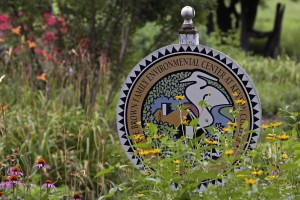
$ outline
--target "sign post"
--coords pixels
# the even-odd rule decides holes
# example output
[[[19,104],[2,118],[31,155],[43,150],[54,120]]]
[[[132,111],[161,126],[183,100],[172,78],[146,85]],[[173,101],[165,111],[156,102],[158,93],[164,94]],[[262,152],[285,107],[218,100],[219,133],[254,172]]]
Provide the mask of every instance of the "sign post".
[[[141,155],[136,157],[133,136],[145,137],[142,127],[149,123],[156,124],[161,131],[167,126],[178,130],[174,138],[186,137],[192,139],[199,137],[203,137],[208,140],[212,137],[209,127],[217,128],[223,134],[223,129],[227,127],[229,123],[235,123],[236,127],[232,137],[233,141],[232,145],[235,156],[247,153],[256,147],[260,135],[261,113],[261,104],[255,88],[248,75],[238,64],[225,54],[205,46],[199,45],[199,36],[194,26],[192,19],[195,15],[193,7],[185,6],[181,12],[184,22],[179,32],[179,44],[165,46],[153,52],[141,60],[132,70],[126,79],[119,97],[117,112],[117,125],[119,137],[127,156],[136,167],[142,171],[144,168]],[[222,152],[217,147],[208,152],[203,152],[202,159],[212,159],[222,162]],[[172,105],[177,105],[176,97],[183,96],[182,101],[183,105],[188,108],[189,113],[183,112],[179,114]],[[202,181],[199,185],[198,191],[204,191],[208,185],[213,184],[221,185],[223,180]],[[197,119],[197,128],[179,123],[183,114],[189,120]],[[238,108],[239,114],[235,119],[229,112]],[[208,107],[203,107],[199,102],[207,102]],[[222,166],[219,172],[226,170]],[[243,134],[246,130],[250,134]]]

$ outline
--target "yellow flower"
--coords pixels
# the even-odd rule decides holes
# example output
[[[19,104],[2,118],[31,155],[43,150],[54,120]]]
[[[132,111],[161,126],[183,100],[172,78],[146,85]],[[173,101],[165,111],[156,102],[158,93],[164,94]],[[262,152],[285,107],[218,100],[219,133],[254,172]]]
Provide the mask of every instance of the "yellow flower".
[[[144,197],[145,195],[141,193],[137,194],[136,196],[140,198],[140,197]]]
[[[240,177],[246,177],[248,175],[244,174],[238,174],[235,176]]]
[[[278,127],[278,126],[282,125],[282,121],[281,123],[280,121],[275,123],[270,123],[270,126],[274,127]]]
[[[269,125],[263,124],[261,126],[262,129],[266,129],[270,127]]]
[[[235,99],[235,103],[239,105],[244,105],[247,101],[240,99],[236,100]]]
[[[271,180],[276,178],[279,177],[274,175],[270,175],[266,177],[265,176],[265,180]]]
[[[190,110],[188,109],[185,110],[187,111],[185,112],[190,113]]]
[[[137,125],[141,125],[141,121],[137,121],[136,123]]]
[[[149,127],[150,127],[150,123],[146,123],[146,126]]]
[[[231,155],[235,152],[231,149],[229,150],[225,150],[224,154],[225,153],[227,155]]]
[[[233,97],[237,97],[239,94],[235,91],[236,92],[232,93],[232,95]]]
[[[178,100],[183,100],[184,98],[184,96],[175,96],[175,99]]]
[[[21,30],[21,26],[17,26],[19,27],[13,28],[12,27],[11,31],[13,34],[20,35]]]
[[[226,128],[221,129],[226,133],[230,132],[232,130],[228,127]]]
[[[39,80],[47,82],[46,75],[46,73],[42,73],[41,75],[36,77],[37,80]]]
[[[160,139],[161,137],[161,135],[157,136],[153,136],[150,138],[155,139]]]
[[[232,126],[235,127],[237,126],[237,123],[233,122],[228,122],[227,124]]]
[[[181,161],[177,159],[172,161],[174,164],[178,164],[182,162]]]
[[[250,179],[252,178],[248,179],[246,177],[245,182],[246,184],[251,185],[256,185],[257,183],[258,182],[254,179]]]
[[[182,125],[188,125],[189,121],[190,120],[184,120],[183,122],[182,120]]]
[[[233,109],[229,109],[229,113],[232,114],[233,113]]]
[[[266,138],[266,139],[271,140],[275,140],[275,134],[268,134]]]
[[[143,150],[143,149],[138,152],[142,155],[146,155],[150,153],[152,153],[148,150]]]
[[[288,159],[288,154],[286,153],[282,153],[281,155],[281,159]]]
[[[256,175],[261,175],[265,172],[262,170],[256,170],[251,172],[253,173],[251,174]]]
[[[143,135],[132,135],[134,136],[134,140],[137,142],[139,142],[145,139],[145,136]]]
[[[213,141],[206,138],[204,140],[206,144],[213,145],[219,144],[218,143],[218,141]]]
[[[162,152],[161,151],[161,149],[156,148],[149,151],[154,154]]]
[[[285,134],[284,134],[277,136],[278,139],[283,140],[288,140],[289,138],[289,136]]]

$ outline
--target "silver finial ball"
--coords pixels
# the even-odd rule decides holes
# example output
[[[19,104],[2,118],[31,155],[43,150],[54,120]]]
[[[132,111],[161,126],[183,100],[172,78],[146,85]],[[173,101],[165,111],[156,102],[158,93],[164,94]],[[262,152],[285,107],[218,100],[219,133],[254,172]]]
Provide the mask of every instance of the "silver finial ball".
[[[182,8],[181,12],[181,16],[182,16],[184,20],[189,20],[193,19],[195,15],[195,11],[194,8],[193,8],[190,6],[184,6],[186,7]]]

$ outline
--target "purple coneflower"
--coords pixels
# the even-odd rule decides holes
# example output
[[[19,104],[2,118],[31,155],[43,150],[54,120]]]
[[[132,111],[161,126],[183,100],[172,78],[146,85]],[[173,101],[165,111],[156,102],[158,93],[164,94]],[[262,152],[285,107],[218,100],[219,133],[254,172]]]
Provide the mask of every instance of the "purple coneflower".
[[[9,175],[12,175],[23,176],[24,174],[20,169],[18,166],[13,166],[15,167],[10,167],[9,171]]]
[[[46,169],[50,169],[50,166],[46,164],[45,160],[41,158],[37,160],[37,164],[34,165],[33,168]]]
[[[45,184],[42,185],[42,188],[56,188],[54,184],[53,184],[51,180],[46,180]]]
[[[81,200],[81,197],[79,193],[75,193],[77,194],[74,194],[73,199],[74,200]]]
[[[6,187],[9,188],[12,186],[24,186],[24,184],[19,181],[18,180],[18,176],[16,175],[12,175],[11,174],[10,179],[7,183]]]
[[[8,183],[9,179],[5,176],[2,178],[2,182],[0,184],[0,188],[1,190],[5,188],[9,188],[10,186]]]

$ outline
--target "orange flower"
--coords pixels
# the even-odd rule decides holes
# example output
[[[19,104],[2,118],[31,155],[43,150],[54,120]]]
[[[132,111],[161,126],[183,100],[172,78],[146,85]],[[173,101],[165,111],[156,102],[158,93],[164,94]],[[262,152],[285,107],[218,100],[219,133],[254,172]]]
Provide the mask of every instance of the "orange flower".
[[[13,34],[20,35],[21,30],[21,26],[17,26],[19,27],[13,28],[12,27],[11,31]]]
[[[3,111],[4,111],[8,109],[8,106],[4,105],[1,105],[2,112]]]
[[[37,46],[35,42],[33,41],[28,40],[27,42],[30,49],[31,48],[35,48]]]
[[[41,75],[36,77],[37,80],[39,80],[47,82],[46,75],[47,74],[43,73]]]

